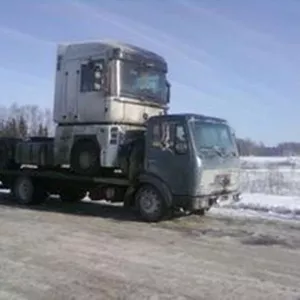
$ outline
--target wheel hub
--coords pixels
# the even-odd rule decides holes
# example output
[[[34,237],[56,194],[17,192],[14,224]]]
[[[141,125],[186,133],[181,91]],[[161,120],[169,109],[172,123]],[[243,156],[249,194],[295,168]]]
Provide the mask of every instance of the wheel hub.
[[[89,168],[91,166],[92,162],[92,158],[88,151],[84,152],[82,152],[79,157],[79,162],[81,167],[85,169]]]
[[[153,192],[149,190],[145,190],[142,194],[141,197],[140,202],[143,209],[145,211],[148,213],[153,213],[157,211],[159,207],[159,201],[156,194]]]

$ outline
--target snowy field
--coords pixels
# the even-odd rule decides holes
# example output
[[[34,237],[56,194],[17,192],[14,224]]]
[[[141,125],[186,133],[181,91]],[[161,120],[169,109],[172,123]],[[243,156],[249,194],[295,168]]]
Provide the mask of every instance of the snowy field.
[[[241,199],[237,202],[228,201],[221,204],[211,210],[211,214],[219,214],[237,216],[241,216],[270,218],[291,219],[295,219],[300,220],[300,157],[241,157],[241,172],[240,176],[241,184]],[[0,190],[1,193],[8,193],[9,190]]]
[[[242,195],[240,201],[224,203],[212,211],[216,213],[227,214],[246,214],[249,216],[259,216],[275,218],[285,218],[300,219],[300,157],[241,157],[241,170],[240,179]]]
[[[244,193],[259,193],[275,195],[290,196],[300,196],[300,158],[292,157],[242,157],[241,160],[241,188]]]

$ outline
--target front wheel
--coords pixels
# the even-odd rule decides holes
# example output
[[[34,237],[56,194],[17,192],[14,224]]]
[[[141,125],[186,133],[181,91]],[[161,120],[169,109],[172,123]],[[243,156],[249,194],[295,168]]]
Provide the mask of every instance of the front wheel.
[[[160,192],[153,186],[149,184],[146,184],[141,186],[138,190],[135,195],[135,201],[138,208],[140,214],[145,221],[152,222],[157,222],[161,220],[165,216],[166,212],[166,207],[165,202]]]

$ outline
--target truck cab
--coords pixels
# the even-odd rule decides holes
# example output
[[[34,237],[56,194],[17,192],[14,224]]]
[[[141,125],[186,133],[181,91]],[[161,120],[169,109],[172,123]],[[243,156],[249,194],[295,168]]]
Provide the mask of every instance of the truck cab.
[[[114,169],[118,167],[118,150],[127,131],[138,130],[144,127],[147,119],[152,116],[167,114],[170,95],[170,85],[167,79],[168,66],[165,60],[157,54],[133,45],[112,41],[99,41],[97,42],[73,43],[58,46],[55,85],[54,110],[54,120],[56,124],[54,155],[56,165],[70,165],[75,172],[84,175],[96,175],[100,169]]]
[[[88,176],[96,176],[113,172],[120,167],[118,157],[119,149],[122,145],[128,132],[143,130],[148,119],[153,116],[163,115],[167,113],[170,96],[170,85],[167,79],[168,67],[164,58],[151,51],[132,45],[115,41],[99,41],[90,42],[77,42],[58,45],[57,51],[53,113],[53,119],[56,125],[54,138],[31,137],[25,141],[14,141],[14,150],[5,161],[12,160],[15,165],[33,165],[46,169],[53,168],[58,169],[67,167],[77,174]]]
[[[147,124],[147,130],[145,134],[145,156],[143,162],[143,168],[138,181],[140,186],[135,196],[142,215],[146,218],[154,219],[159,218],[165,208],[169,206],[182,208],[190,211],[203,213],[222,197],[237,197],[239,193],[239,156],[234,134],[227,121],[217,118],[192,114],[158,116],[150,118]]]

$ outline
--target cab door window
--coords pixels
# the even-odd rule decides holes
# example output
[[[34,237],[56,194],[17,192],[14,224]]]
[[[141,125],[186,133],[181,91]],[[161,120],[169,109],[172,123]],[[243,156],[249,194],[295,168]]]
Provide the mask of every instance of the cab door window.
[[[174,137],[174,151],[178,154],[185,154],[188,150],[188,141],[186,132],[185,128],[183,124],[175,124]]]
[[[171,137],[171,130],[170,123],[166,121],[161,121],[163,122],[157,122],[157,123],[153,125],[152,134],[152,141],[151,145],[152,147],[163,148],[169,148],[173,146],[173,141]]]

